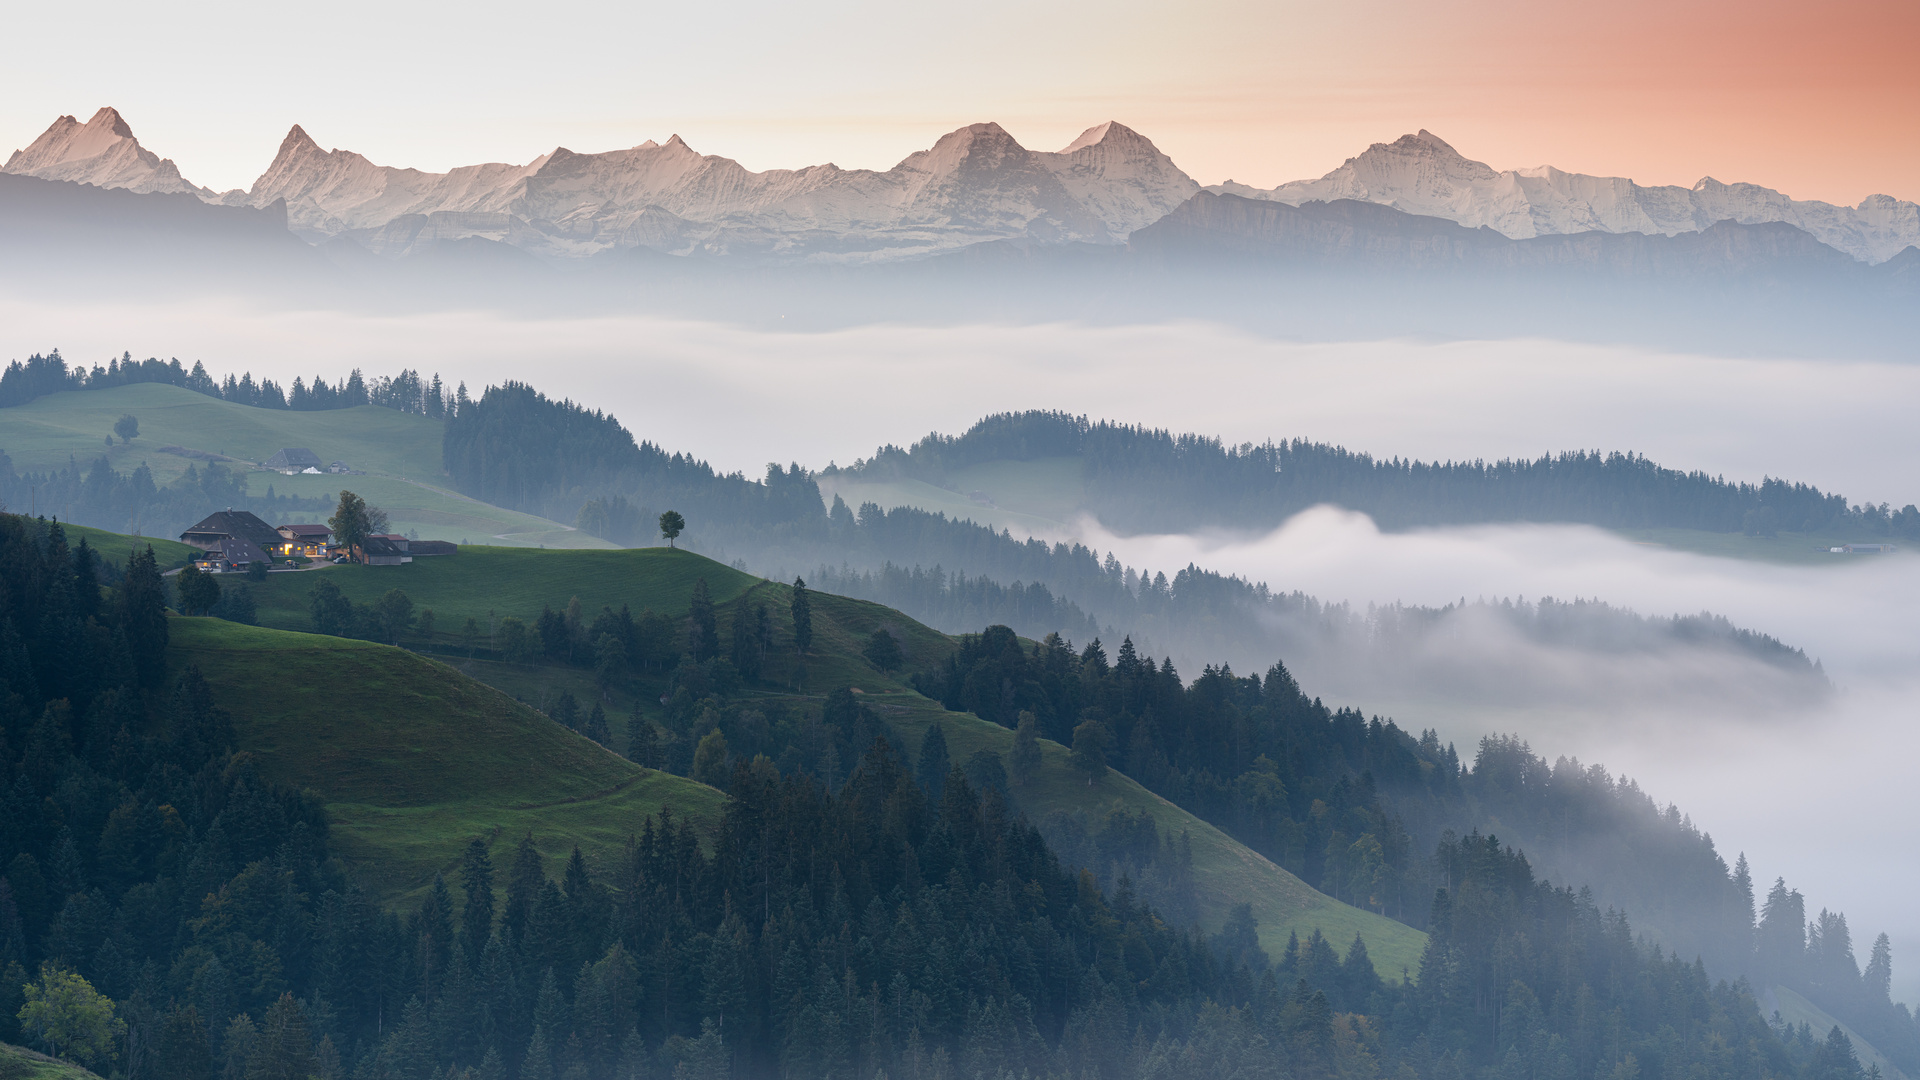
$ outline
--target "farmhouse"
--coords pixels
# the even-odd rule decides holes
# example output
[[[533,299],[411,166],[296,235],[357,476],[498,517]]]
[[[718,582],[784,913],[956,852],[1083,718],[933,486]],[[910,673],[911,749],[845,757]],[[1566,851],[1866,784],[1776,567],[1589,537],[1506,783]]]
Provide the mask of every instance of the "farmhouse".
[[[246,571],[255,561],[271,566],[272,558],[257,545],[244,538],[230,536],[222,539],[212,547],[195,556],[193,561],[197,567],[207,572],[220,573]]]
[[[317,524],[284,524],[278,527],[277,532],[281,540],[274,552],[283,556],[301,556],[309,558],[325,558],[328,554],[328,542],[331,532],[326,526]]]
[[[247,511],[236,511],[230,508],[210,515],[179,535],[182,542],[206,551],[212,551],[223,546],[228,539],[243,540],[263,552],[279,546],[284,540],[278,532],[257,516]]]
[[[323,467],[321,460],[312,450],[305,448],[283,448],[277,452],[264,463],[265,467],[289,475],[306,472],[317,473],[321,472]]]

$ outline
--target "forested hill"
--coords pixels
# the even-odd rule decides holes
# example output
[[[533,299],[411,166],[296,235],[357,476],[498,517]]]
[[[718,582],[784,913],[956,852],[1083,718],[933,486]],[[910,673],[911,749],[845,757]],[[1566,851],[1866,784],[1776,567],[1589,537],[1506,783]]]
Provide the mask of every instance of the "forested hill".
[[[1699,965],[1636,942],[1632,924],[1579,892],[1539,882],[1525,856],[1485,835],[1450,838],[1434,852],[1445,881],[1429,904],[1430,943],[1411,980],[1383,984],[1357,941],[1344,957],[1318,935],[1266,954],[1243,917],[1208,939],[1171,925],[1123,884],[1109,892],[1068,866],[996,792],[951,769],[936,796],[909,771],[881,725],[843,784],[828,785],[760,758],[733,764],[722,818],[706,837],[665,812],[635,821],[624,857],[594,868],[576,854],[553,867],[529,838],[495,861],[483,836],[417,899],[383,911],[359,886],[341,852],[356,843],[309,793],[276,783],[238,740],[254,719],[224,712],[197,668],[174,669],[164,579],[140,548],[106,590],[96,555],[53,524],[0,515],[0,676],[7,808],[0,825],[0,1041],[28,1038],[122,1076],[190,1080],[822,1080],[855,1077],[1145,1080],[1212,1075],[1268,1078],[1696,1076],[1702,1080],[1860,1080],[1863,1071],[1844,1032],[1768,1024],[1745,985],[1712,981]],[[330,655],[337,680],[363,682],[356,655],[426,662],[377,644]],[[382,708],[350,694],[329,704],[374,731]],[[98,1016],[90,1036],[71,1019]]]
[[[1920,509],[1864,503],[1851,507],[1845,497],[1804,484],[1769,478],[1756,485],[1666,468],[1634,453],[1577,450],[1522,460],[1426,462],[1374,456],[1304,439],[1231,446],[1214,437],[1113,423],[1064,413],[1036,411],[990,415],[957,437],[933,433],[904,450],[890,445],[843,471],[860,479],[911,478],[939,485],[958,470],[988,462],[1078,458],[1088,506],[1107,527],[1126,533],[1200,527],[1269,528],[1314,505],[1330,503],[1369,514],[1383,528],[1521,521],[1589,524],[1612,528],[1670,527],[1725,532],[1808,531],[1842,525],[1876,535],[1920,536]]]
[[[460,399],[447,418],[444,445],[444,469],[461,491],[501,506],[571,521],[584,530],[622,544],[645,544],[655,536],[653,512],[674,507],[714,534],[727,529],[790,531],[823,522],[825,508],[817,485],[802,467],[770,465],[764,483],[756,483],[737,473],[723,474],[688,454],[669,453],[650,442],[638,442],[614,417],[569,401],[550,399],[523,383],[489,387],[477,400]]]

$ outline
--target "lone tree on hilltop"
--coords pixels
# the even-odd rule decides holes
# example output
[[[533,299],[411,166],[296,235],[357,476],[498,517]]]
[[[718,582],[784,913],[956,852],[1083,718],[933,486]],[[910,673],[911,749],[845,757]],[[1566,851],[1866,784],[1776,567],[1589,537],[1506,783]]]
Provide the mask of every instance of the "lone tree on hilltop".
[[[139,425],[136,417],[131,414],[123,414],[113,425],[114,434],[118,436],[124,445],[139,435]]]
[[[669,510],[660,515],[658,522],[660,534],[669,541],[670,549],[674,547],[674,541],[685,529],[685,519],[676,511]]]

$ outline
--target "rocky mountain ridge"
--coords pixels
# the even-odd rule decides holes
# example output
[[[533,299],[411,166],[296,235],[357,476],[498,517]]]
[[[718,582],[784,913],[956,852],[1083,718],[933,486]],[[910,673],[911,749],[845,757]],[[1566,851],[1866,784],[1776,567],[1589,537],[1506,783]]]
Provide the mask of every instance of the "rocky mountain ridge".
[[[1348,199],[1384,204],[1411,214],[1443,218],[1471,227],[1486,226],[1511,239],[1595,232],[1671,235],[1700,231],[1727,219],[1744,225],[1785,221],[1861,261],[1879,264],[1920,241],[1920,205],[1883,195],[1871,195],[1855,208],[1791,198],[1775,190],[1748,183],[1724,184],[1708,176],[1689,189],[1674,185],[1642,186],[1627,178],[1568,173],[1552,167],[1500,171],[1465,156],[1425,129],[1389,143],[1377,143],[1319,179],[1295,181],[1265,190],[1230,181],[1207,188],[1210,192],[1294,205]]]
[[[29,146],[14,152],[0,172],[52,180],[67,180],[144,193],[185,193],[211,199],[214,193],[185,181],[172,159],[163,159],[141,146],[123,117],[113,107],[102,107],[84,125],[71,115],[60,116]]]
[[[679,137],[601,153],[578,153],[562,147],[524,164],[488,163],[438,173],[380,165],[348,150],[324,150],[298,124],[291,128],[272,162],[250,188],[218,194],[185,181],[174,163],[143,148],[117,110],[102,108],[85,124],[64,115],[0,172],[135,191],[188,194],[221,205],[266,208],[284,199],[290,229],[313,243],[344,237],[379,255],[404,256],[450,242],[491,241],[549,258],[574,259],[639,248],[686,256],[737,256],[856,263],[932,255],[987,241],[1116,245],[1187,203],[1203,189],[1147,138],[1115,121],[1095,126],[1058,152],[1029,151],[996,123],[960,127],[885,171],[822,165],[753,173],[732,159],[696,152]],[[1878,194],[1853,207],[1793,199],[1769,188],[1704,179],[1690,189],[1542,168],[1500,171],[1471,159],[1425,130],[1371,148],[1324,176],[1260,190],[1229,181],[1206,191],[1289,205],[1352,199],[1495,231],[1511,240],[1593,232],[1671,236],[1705,230],[1719,221],[1790,224],[1865,263],[1881,263],[1920,242],[1920,205]]]
[[[347,150],[323,151],[297,126],[290,131],[273,163],[240,200],[255,207],[284,198],[293,229],[313,240],[345,235],[382,254],[404,254],[426,243],[481,236],[558,258],[588,256],[611,249],[645,247],[685,255],[805,255],[828,261],[856,261],[930,253],[994,238],[1116,243],[1199,192],[1199,186],[1145,138],[1117,123],[1101,124],[1059,154],[1029,151],[996,123],[960,128],[885,172],[842,169],[832,164],[755,173],[728,158],[699,154],[678,137],[594,155],[559,148],[525,165],[486,164],[437,173],[378,166]]]

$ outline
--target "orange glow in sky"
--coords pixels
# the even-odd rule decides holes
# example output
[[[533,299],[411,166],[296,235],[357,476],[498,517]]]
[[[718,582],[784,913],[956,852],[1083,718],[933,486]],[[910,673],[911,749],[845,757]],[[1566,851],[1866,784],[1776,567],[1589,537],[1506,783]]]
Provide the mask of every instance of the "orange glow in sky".
[[[708,5],[559,2],[538,8],[481,1],[458,10],[341,0],[320,20],[304,9],[215,2],[182,9],[107,0],[80,28],[60,5],[34,5],[9,15],[10,37],[35,43],[0,69],[0,153],[29,143],[56,115],[118,106],[147,147],[175,159],[188,179],[219,189],[250,185],[295,121],[324,145],[354,149],[381,163],[437,169],[489,160],[524,162],[559,145],[592,152],[680,134],[695,148],[761,169],[823,163],[883,169],[963,123],[996,119],[1033,149],[1058,149],[1089,125],[1115,118],[1145,133],[1203,184],[1230,178],[1261,186],[1322,174],[1368,146],[1425,127],[1497,169],[1538,165],[1687,186],[1706,175],[1849,204],[1875,192],[1920,200],[1920,3],[1904,0],[1543,3],[1518,0],[1304,2],[979,0],[960,6],[835,0],[804,6],[757,0]]]

